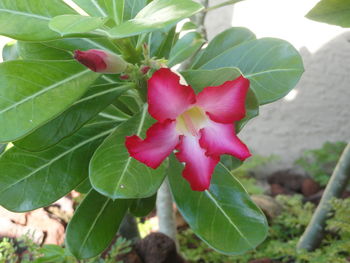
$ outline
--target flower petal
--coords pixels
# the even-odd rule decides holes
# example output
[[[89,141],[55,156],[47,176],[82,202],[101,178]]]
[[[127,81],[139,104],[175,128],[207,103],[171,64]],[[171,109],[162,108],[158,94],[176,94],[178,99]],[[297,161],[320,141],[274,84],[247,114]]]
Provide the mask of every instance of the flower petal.
[[[180,151],[176,153],[177,159],[181,162],[185,162],[186,164],[182,174],[185,179],[190,183],[192,190],[199,191],[203,191],[209,188],[212,174],[216,165],[219,161],[219,157],[213,156],[208,156],[205,154],[205,150],[200,147],[199,142],[199,137],[191,136],[181,136],[180,143],[177,148]]]
[[[193,90],[190,86],[181,85],[179,81],[180,81],[180,77],[167,68],[162,68],[155,72],[148,82],[148,96],[149,112],[152,117],[161,122],[167,119],[176,119],[176,117],[187,109],[190,105],[195,103],[196,98],[195,94]]]
[[[199,141],[202,148],[206,149],[206,154],[211,155],[218,156],[224,154],[229,154],[241,160],[245,160],[247,158],[251,156],[249,150],[245,144],[237,137],[235,133],[233,124],[227,124],[217,123],[213,121],[209,121],[207,126],[200,131],[201,135],[200,141]]]
[[[203,110],[207,112],[208,116],[214,121],[224,123],[231,123],[238,120],[243,119],[246,113],[245,110],[245,105],[246,95],[248,91],[249,87],[249,80],[241,76],[236,79],[231,81],[228,81],[219,86],[213,87],[207,87],[202,90],[197,96],[197,105],[203,108]]]
[[[131,156],[141,162],[152,168],[157,168],[168,155],[174,150],[176,146],[179,142],[179,136],[175,129],[176,121],[168,120],[162,123],[158,122],[152,125],[148,130],[146,134],[146,139],[144,140],[140,139],[137,135],[126,137],[125,145],[130,155]]]

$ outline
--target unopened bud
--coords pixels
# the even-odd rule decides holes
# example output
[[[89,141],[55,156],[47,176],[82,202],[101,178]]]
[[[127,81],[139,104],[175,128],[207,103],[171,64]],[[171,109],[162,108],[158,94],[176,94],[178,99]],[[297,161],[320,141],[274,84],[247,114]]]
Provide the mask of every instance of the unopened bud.
[[[111,74],[117,74],[125,71],[127,67],[127,63],[119,56],[104,50],[90,49],[92,50],[84,51],[76,50],[74,53],[74,58],[80,63],[84,65],[90,69],[95,72]]]
[[[122,76],[121,74],[119,78],[122,80],[126,80],[130,78],[130,76],[126,74],[123,74]]]
[[[150,69],[150,67],[148,66],[142,66],[140,69],[141,73],[143,74],[147,74]]]

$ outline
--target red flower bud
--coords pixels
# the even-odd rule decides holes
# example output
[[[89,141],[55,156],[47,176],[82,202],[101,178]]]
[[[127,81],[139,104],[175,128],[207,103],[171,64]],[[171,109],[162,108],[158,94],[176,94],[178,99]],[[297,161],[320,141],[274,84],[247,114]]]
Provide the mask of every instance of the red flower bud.
[[[148,66],[142,66],[140,69],[141,73],[143,74],[147,74],[150,69],[150,67]]]
[[[91,49],[92,50],[84,51],[76,50],[74,53],[74,58],[80,63],[84,65],[93,71],[96,72],[111,74],[117,74],[122,72],[127,68],[127,63],[119,56],[109,52],[103,50]]]
[[[126,80],[130,78],[130,76],[126,74],[123,74],[122,76],[121,74],[119,78],[122,80]]]

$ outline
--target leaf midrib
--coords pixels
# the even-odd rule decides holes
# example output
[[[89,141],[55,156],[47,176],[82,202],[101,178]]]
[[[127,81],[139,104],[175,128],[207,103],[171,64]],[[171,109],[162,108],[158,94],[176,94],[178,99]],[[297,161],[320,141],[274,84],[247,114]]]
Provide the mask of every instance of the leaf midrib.
[[[129,156],[126,163],[124,168],[119,179],[113,192],[113,195],[116,195],[117,193],[117,189],[119,189],[121,183],[127,171],[132,158],[133,157]],[[147,108],[148,107],[144,106],[144,110],[143,108],[141,119],[136,133],[137,136],[140,136],[141,131],[144,124],[146,115]]]
[[[91,71],[88,69],[87,69],[69,77],[62,80],[41,90],[13,104],[8,107],[5,108],[0,111],[0,114],[2,114],[32,99],[33,99],[42,94],[45,93],[50,90],[77,78]]]
[[[26,176],[15,182],[16,183],[11,184],[5,188],[0,191],[0,194],[4,192],[17,184],[29,178],[33,175],[45,168],[49,166],[63,157],[81,147],[99,138],[109,134],[110,133],[115,129],[115,127],[108,130],[90,138],[76,145],[68,150],[64,152],[52,159],[48,162],[31,172]]]
[[[0,13],[1,11],[15,14],[25,16],[36,18],[38,19],[50,21],[51,19],[51,17],[47,17],[31,13],[21,12],[23,11],[17,11],[9,9],[0,8]],[[26,1],[28,0],[23,0]]]
[[[107,199],[101,208],[101,209],[94,220],[85,237],[79,249],[79,255],[81,255],[82,249],[83,251],[85,245],[91,234],[94,228],[102,214],[105,210],[108,204],[111,199],[107,198]]]
[[[237,232],[251,248],[255,248],[254,247],[250,242],[244,235],[240,230],[239,228],[232,220],[227,214],[225,211],[213,196],[210,192],[211,191],[205,190],[206,195],[208,196],[210,200],[211,200],[224,216],[228,221],[235,229]]]

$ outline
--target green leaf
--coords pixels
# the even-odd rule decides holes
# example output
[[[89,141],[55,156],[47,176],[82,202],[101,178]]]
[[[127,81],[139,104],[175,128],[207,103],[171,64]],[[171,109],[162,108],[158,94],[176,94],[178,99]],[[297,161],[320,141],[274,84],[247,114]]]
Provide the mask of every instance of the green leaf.
[[[146,198],[139,199],[135,199],[133,200],[129,209],[129,210],[134,216],[139,217],[144,217],[146,216],[153,211],[154,208],[156,203],[156,199],[157,195],[155,193],[153,196]]]
[[[213,70],[190,70],[182,72],[181,73],[189,84],[190,84],[197,93],[201,91],[206,87],[211,86],[217,86],[222,84],[226,81],[235,79],[243,74],[236,68],[221,68]],[[249,120],[255,117],[259,114],[259,103],[255,94],[252,89],[249,89],[246,100],[246,114],[245,118],[235,123],[237,134]]]
[[[322,0],[305,16],[308,18],[313,20],[330,24],[337,25],[343,27],[350,27],[350,0]]]
[[[126,21],[131,19],[135,17],[140,10],[141,10],[147,5],[147,1],[145,0],[126,0],[125,3],[124,7],[124,11],[123,20]]]
[[[3,47],[2,54],[3,61],[7,61],[19,59],[18,46],[18,45],[17,41],[13,41],[9,42]]]
[[[151,32],[157,29],[163,28],[170,25],[175,23],[185,18],[189,17],[202,10],[203,6],[197,3],[190,0],[154,0],[139,12],[134,19],[132,19],[108,31],[111,37],[116,38],[122,38],[137,35],[141,33]]]
[[[69,223],[67,228],[66,241],[67,246],[73,255],[80,259],[85,258],[90,258],[98,255],[108,246],[117,232],[120,224],[128,208],[129,200],[121,200],[119,199],[114,201],[92,190],[85,198],[74,213],[73,217]]]
[[[196,32],[190,32],[177,41],[175,45],[171,50],[168,63],[168,67],[171,67],[182,62],[187,59],[191,57],[197,51],[198,51],[205,41],[204,40],[200,34]]]
[[[62,36],[73,34],[84,33],[92,31],[100,27],[105,24],[106,20],[105,18],[76,15],[62,15],[54,17],[50,22],[48,27],[57,32]]]
[[[150,33],[148,40],[148,43],[151,57],[156,56],[154,57],[163,58],[168,58],[173,45],[174,45],[176,33],[176,26],[170,26],[172,27],[167,27],[163,29],[154,31],[155,32]]]
[[[31,210],[48,205],[70,192],[88,176],[88,169],[89,161],[95,150],[105,137],[112,132],[115,127],[116,123],[109,123],[104,125],[92,125],[84,127],[77,133],[72,136],[67,138],[60,143],[46,151],[38,152],[28,152],[17,147],[13,147],[0,156],[0,204],[10,211],[21,212]]]
[[[270,103],[283,97],[293,89],[299,80],[304,70],[302,60],[297,50],[287,42],[283,40],[270,38],[265,38],[261,39],[246,41],[231,47],[220,48],[219,41],[214,40],[202,54],[202,55],[192,68],[195,69],[204,69],[211,70],[226,67],[238,67],[246,77],[250,79],[251,87],[254,91],[260,104]],[[234,35],[235,31],[231,29],[221,34],[225,35]],[[217,43],[217,50],[215,47],[213,43]]]
[[[234,27],[229,29],[228,29],[221,33],[215,36],[215,38],[210,42],[208,46],[205,50],[198,58],[191,67],[195,69],[199,68],[209,61],[213,60],[227,50],[233,47],[241,44],[248,41],[256,39],[255,34],[248,29],[239,27]]]
[[[48,25],[52,17],[65,14],[75,14],[77,13],[61,0],[49,0],[51,1],[43,0],[2,0],[0,3],[0,34],[6,36],[19,40],[32,41],[50,40],[60,38],[60,35],[50,29]]]
[[[99,114],[100,117],[111,120],[120,121],[122,122],[128,120],[131,116],[125,113],[113,105],[109,105],[108,107],[101,112]]]
[[[74,4],[75,3],[86,12],[90,15],[92,16],[99,17],[107,17],[108,15],[106,9],[105,0],[92,0],[88,1],[84,0],[73,0]]]
[[[69,52],[65,50],[54,48],[51,47],[46,44],[46,42],[36,42],[18,41],[17,47],[19,55],[25,60],[67,60],[72,59],[72,54]]]
[[[82,66],[75,61],[10,61],[0,64],[0,142],[6,142],[18,139],[38,128],[62,112],[83,95],[88,88],[99,75]]]
[[[172,155],[170,159],[169,176],[169,180],[171,188],[175,201],[180,212],[193,231],[204,241],[213,248],[218,251],[225,254],[234,255],[241,254],[249,250],[253,249],[266,238],[268,227],[266,219],[263,213],[251,200],[249,196],[243,187],[221,163],[217,165],[212,178],[210,189],[204,192],[192,191],[187,181],[181,176],[183,165],[176,160]]]
[[[91,16],[100,17],[109,17],[113,19],[117,25],[121,23],[126,20],[128,20],[134,17],[146,4],[146,0],[95,0],[91,1],[81,0],[72,0]]]
[[[164,164],[157,169],[153,169],[148,167],[130,156],[125,146],[125,137],[133,135],[144,136],[146,131],[151,125],[153,121],[147,112],[147,106],[141,112],[119,126],[101,145],[94,154],[90,164],[90,180],[93,187],[99,192],[113,199],[120,198],[144,198],[153,195],[158,189],[164,178]]]
[[[76,101],[73,105],[60,115],[47,123],[24,138],[14,142],[15,145],[23,149],[30,151],[40,151],[48,148],[62,140],[64,138],[72,134],[82,127],[82,126],[110,104],[116,98],[131,87],[127,85],[120,86],[116,83],[114,84],[107,84],[91,86],[88,91],[80,100]]]

